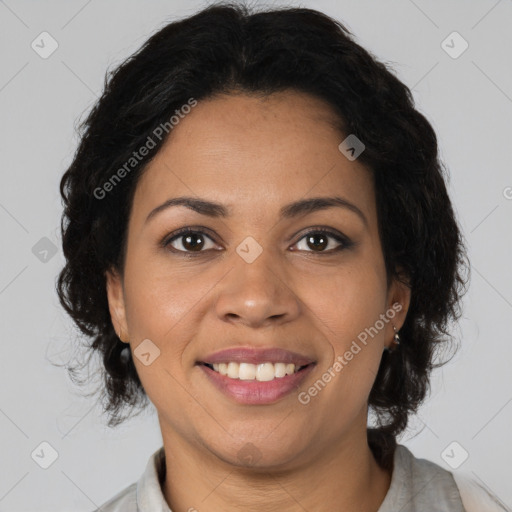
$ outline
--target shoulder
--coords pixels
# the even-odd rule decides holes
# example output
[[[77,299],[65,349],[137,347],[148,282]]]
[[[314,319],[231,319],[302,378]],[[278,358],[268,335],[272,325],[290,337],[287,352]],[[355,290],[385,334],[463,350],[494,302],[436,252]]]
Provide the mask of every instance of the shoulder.
[[[106,502],[93,512],[138,512],[136,497],[137,483],[133,483],[121,491]]]
[[[398,444],[395,449],[393,474],[389,495],[399,504],[412,511],[423,510],[435,503],[439,510],[469,512],[512,512],[473,478],[465,473],[448,471],[430,460],[416,457],[406,446]],[[387,512],[388,508],[383,507],[379,512]]]
[[[509,508],[500,501],[498,497],[494,495],[479,483],[477,479],[466,473],[458,472],[454,472],[453,476],[458,488],[465,508],[467,512],[512,512]]]
[[[412,510],[420,510],[431,505],[433,501],[438,504],[439,510],[464,511],[460,494],[452,474],[437,464],[427,459],[416,457],[406,446],[398,444],[396,448],[394,461],[397,478],[404,483],[403,495],[407,496],[407,500],[414,504]]]
[[[165,478],[165,454],[163,445],[150,456],[145,469],[138,481],[128,486],[110,499],[94,512],[138,512],[142,511],[167,512],[171,512],[165,500],[161,486]]]
[[[390,487],[378,512],[422,512],[426,510],[432,510],[435,503],[435,512],[465,512],[458,489],[451,473],[429,460],[415,457],[411,451],[404,445],[398,444],[394,447],[392,473]]]

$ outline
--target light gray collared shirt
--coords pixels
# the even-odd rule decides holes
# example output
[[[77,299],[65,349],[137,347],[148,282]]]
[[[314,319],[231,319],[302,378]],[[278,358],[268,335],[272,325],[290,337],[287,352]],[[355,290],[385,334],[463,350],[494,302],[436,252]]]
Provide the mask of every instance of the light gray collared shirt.
[[[394,465],[390,487],[383,502],[377,512],[489,512],[507,510],[500,507],[480,490],[471,496],[467,492],[463,503],[457,483],[452,473],[428,460],[416,458],[406,446],[397,444],[394,454]],[[165,472],[165,454],[163,446],[152,454],[140,479],[117,494],[93,512],[172,512],[164,497],[162,488]]]

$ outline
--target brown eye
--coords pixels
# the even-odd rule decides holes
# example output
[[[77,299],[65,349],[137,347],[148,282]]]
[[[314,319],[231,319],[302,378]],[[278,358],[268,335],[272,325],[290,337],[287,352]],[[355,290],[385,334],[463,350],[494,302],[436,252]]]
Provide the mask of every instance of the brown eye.
[[[164,243],[165,247],[171,246],[174,251],[187,253],[194,252],[198,253],[203,252],[203,248],[209,249],[213,247],[213,240],[206,234],[200,231],[195,231],[188,229],[176,233]],[[208,247],[208,241],[212,242],[212,246]]]
[[[302,240],[305,240],[301,247],[298,247],[298,250],[303,250],[307,252],[326,253],[332,253],[350,247],[352,243],[345,237],[337,233],[332,232],[328,230],[312,230],[302,237],[296,245],[300,244]]]
[[[317,233],[315,234],[308,234],[306,237],[306,242],[310,248],[315,249],[324,250],[328,246],[329,242],[329,236],[322,233]]]

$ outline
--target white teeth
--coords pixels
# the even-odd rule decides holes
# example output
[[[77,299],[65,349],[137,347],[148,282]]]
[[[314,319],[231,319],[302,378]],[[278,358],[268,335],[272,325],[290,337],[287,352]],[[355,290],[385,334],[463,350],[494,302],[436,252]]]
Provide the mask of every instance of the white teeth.
[[[274,364],[275,372],[275,376],[279,378],[284,377],[286,373],[286,366],[288,366],[284,363],[276,363]]]
[[[290,375],[298,371],[294,363],[275,363],[267,362],[256,365],[249,363],[228,362],[230,363],[215,363],[212,365],[214,370],[225,376],[235,379],[246,380],[271,381],[275,378],[281,378],[286,375]]]
[[[260,373],[256,370],[256,369],[255,365],[246,363],[240,363],[239,366],[239,373],[238,378],[242,380],[254,380],[255,376]]]
[[[239,364],[236,362],[229,362],[227,366],[227,376],[231,378],[239,378]]]
[[[269,381],[274,379],[275,375],[274,364],[269,362],[263,363],[257,366],[256,376],[256,380],[261,381]],[[250,365],[253,366],[255,365]]]

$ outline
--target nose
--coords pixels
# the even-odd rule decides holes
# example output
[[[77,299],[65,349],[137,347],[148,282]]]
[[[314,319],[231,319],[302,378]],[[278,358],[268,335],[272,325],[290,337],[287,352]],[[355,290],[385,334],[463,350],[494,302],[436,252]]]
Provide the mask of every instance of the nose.
[[[241,324],[255,328],[281,324],[289,322],[298,317],[301,310],[301,303],[293,288],[292,280],[283,267],[272,255],[270,250],[265,250],[251,263],[247,262],[237,254],[233,254],[234,267],[218,285],[218,295],[215,306],[217,315],[222,321]]]

